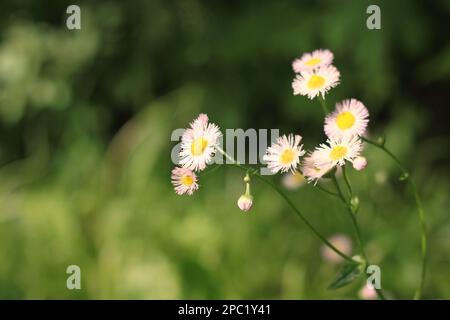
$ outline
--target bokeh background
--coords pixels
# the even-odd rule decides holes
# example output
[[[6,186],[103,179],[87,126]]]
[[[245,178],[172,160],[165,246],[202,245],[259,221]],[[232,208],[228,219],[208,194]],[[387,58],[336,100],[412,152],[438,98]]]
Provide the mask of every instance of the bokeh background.
[[[279,128],[282,133],[299,132],[307,149],[326,139],[322,131],[323,116],[318,102],[292,95],[292,60],[306,51],[327,47],[335,53],[335,64],[341,72],[343,82],[326,97],[330,104],[352,96],[364,102],[371,112],[370,133],[373,138],[386,133],[387,145],[413,170],[428,218],[429,238],[429,268],[423,298],[434,299],[450,298],[449,129],[450,45],[448,32],[450,2],[445,0],[425,1],[266,1],[76,1],[81,8],[81,31],[69,31],[65,25],[67,7],[74,1],[48,1],[2,0],[0,6],[0,298],[162,299],[167,298],[190,298],[357,299],[363,278],[337,291],[326,289],[340,267],[323,259],[319,242],[275,193],[256,181],[252,186],[255,206],[250,213],[240,212],[235,203],[244,190],[241,171],[224,167],[201,179],[201,189],[190,197],[176,196],[170,183],[172,130],[183,127],[202,111],[222,128]],[[377,150],[367,146],[368,168],[361,173],[349,172],[362,203],[359,217],[371,262],[381,265],[383,289],[393,298],[412,298],[420,270],[420,229],[412,198],[393,163]],[[287,192],[314,225],[326,235],[342,234],[353,237],[350,221],[339,203],[316,192],[310,184]],[[66,267],[72,264],[81,266],[82,290],[66,289]],[[382,30],[366,29],[367,5],[378,4],[381,8]],[[271,178],[278,184],[283,184],[279,176]]]

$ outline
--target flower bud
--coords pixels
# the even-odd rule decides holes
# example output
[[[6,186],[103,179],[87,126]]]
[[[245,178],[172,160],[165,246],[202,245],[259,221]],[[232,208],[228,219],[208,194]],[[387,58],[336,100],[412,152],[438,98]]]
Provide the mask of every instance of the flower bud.
[[[354,215],[355,214],[358,212],[359,208],[359,203],[360,205],[359,198],[357,196],[353,196],[350,201],[350,207]]]
[[[241,210],[245,212],[249,211],[252,207],[253,203],[253,196],[245,194],[244,194],[242,195],[241,195],[237,202],[238,206]]]
[[[385,146],[384,145],[386,141],[386,139],[384,135],[383,135],[379,137],[378,137],[376,141],[377,144],[381,146]]]
[[[353,168],[359,171],[363,170],[367,165],[367,160],[366,158],[362,156],[357,156],[353,161]]]
[[[366,284],[358,293],[360,298],[366,300],[375,300],[377,299],[377,295],[376,290],[372,285]]]

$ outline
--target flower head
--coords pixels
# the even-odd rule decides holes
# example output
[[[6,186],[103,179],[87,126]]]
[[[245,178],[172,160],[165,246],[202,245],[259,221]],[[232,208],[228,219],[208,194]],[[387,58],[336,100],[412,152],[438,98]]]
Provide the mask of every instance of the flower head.
[[[186,129],[186,130],[182,137],[180,156],[180,164],[182,167],[197,171],[203,170],[211,160],[215,152],[218,145],[218,139],[221,134],[218,126],[212,123],[208,123],[208,118],[206,114],[201,114],[190,124],[190,128]]]
[[[176,193],[179,195],[185,194],[192,195],[194,191],[200,187],[197,183],[197,177],[195,173],[189,169],[185,168],[177,167],[172,170],[171,180],[174,187]]]
[[[268,162],[268,167],[273,173],[277,173],[279,171],[286,172],[290,169],[294,173],[300,161],[300,157],[306,153],[302,149],[303,145],[299,145],[302,138],[300,135],[295,135],[291,134],[288,136],[284,135],[278,138],[276,142],[271,147],[267,148],[266,154],[263,156],[263,160]]]
[[[319,49],[309,53],[305,53],[299,58],[293,61],[292,65],[294,72],[299,73],[303,71],[311,71],[319,67],[323,66],[327,66],[331,64],[333,60],[334,56],[330,50],[324,49]]]
[[[341,138],[345,136],[362,135],[365,133],[368,122],[369,112],[363,103],[355,99],[349,99],[337,104],[335,111],[327,116],[325,120],[324,130],[327,136],[334,139]]]
[[[327,66],[323,66],[312,71],[303,71],[297,75],[292,84],[295,96],[299,94],[307,96],[311,99],[319,95],[321,95],[323,99],[327,91],[339,84],[340,74],[338,70],[334,66],[331,65]]]
[[[366,158],[362,156],[357,156],[353,161],[353,168],[359,171],[364,170],[367,165],[367,160]]]
[[[327,139],[328,146],[327,144],[322,144],[316,149],[317,155],[315,165],[320,166],[326,165],[328,164],[334,166],[338,165],[343,166],[347,160],[348,161],[353,162],[356,157],[358,156],[362,149],[362,145],[361,141],[358,136],[346,137],[342,139]]]
[[[301,171],[308,182],[316,182],[332,169],[333,165],[328,163],[320,165],[317,165],[317,162],[319,162],[319,157],[320,155],[318,151],[314,151],[304,158],[300,168]]]

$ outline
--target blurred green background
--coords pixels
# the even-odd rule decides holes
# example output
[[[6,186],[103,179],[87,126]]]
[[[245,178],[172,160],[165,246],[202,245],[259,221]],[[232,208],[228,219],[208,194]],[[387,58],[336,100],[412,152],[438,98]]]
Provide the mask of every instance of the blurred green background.
[[[450,72],[449,1],[245,1],[80,1],[82,30],[69,31],[65,25],[67,6],[74,1],[48,1],[2,0],[0,12],[0,298],[34,298],[135,299],[191,298],[356,299],[364,279],[336,291],[326,290],[339,267],[323,260],[319,242],[275,193],[258,182],[253,183],[254,209],[247,213],[240,212],[235,203],[244,190],[241,171],[226,167],[202,178],[200,190],[190,197],[176,196],[170,183],[172,130],[184,127],[202,111],[222,128],[280,128],[281,133],[300,132],[308,149],[325,140],[319,103],[292,94],[292,60],[306,51],[327,47],[335,53],[334,63],[341,72],[342,83],[327,96],[329,103],[352,97],[362,100],[371,112],[370,132],[373,137],[386,133],[388,146],[413,170],[428,218],[430,260],[423,298],[437,299],[450,298],[449,131]],[[361,173],[350,173],[362,201],[359,216],[370,259],[382,267],[382,287],[393,298],[412,298],[420,270],[420,239],[418,218],[409,190],[398,179],[399,173],[392,162],[377,150],[367,146],[368,168]],[[354,236],[349,219],[339,203],[316,192],[310,184],[288,193],[304,213],[327,237],[339,233]],[[81,266],[82,290],[66,289],[66,267],[72,264]],[[366,29],[367,5],[380,5],[382,30]],[[280,184],[280,176],[271,178]]]

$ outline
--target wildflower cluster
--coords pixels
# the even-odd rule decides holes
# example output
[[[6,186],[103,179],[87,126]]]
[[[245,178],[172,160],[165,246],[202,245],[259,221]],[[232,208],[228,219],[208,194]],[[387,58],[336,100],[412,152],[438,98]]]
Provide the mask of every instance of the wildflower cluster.
[[[334,111],[326,115],[323,129],[327,137],[326,142],[321,144],[311,151],[306,152],[301,144],[302,136],[295,134],[283,135],[267,149],[263,159],[272,173],[285,172],[291,171],[293,175],[301,174],[309,182],[316,182],[336,167],[344,166],[349,161],[356,170],[363,170],[367,164],[367,160],[361,156],[362,144],[360,137],[365,134],[369,120],[369,112],[362,102],[355,99],[348,99],[336,104]],[[198,187],[196,172],[204,170],[218,149],[218,140],[221,135],[219,128],[216,124],[210,123],[207,114],[201,114],[192,121],[182,137],[179,166],[172,170],[172,182],[177,193],[192,195]],[[340,73],[332,64],[334,56],[330,50],[316,50],[311,53],[306,53],[294,61],[292,66],[297,75],[292,84],[295,95],[300,94],[312,98],[321,95],[318,99],[323,99],[328,90],[339,84]],[[244,198],[250,200],[249,195],[244,194],[239,203],[242,204]],[[252,206],[245,206],[246,211]],[[242,209],[244,205],[238,205]]]
[[[332,111],[328,111],[325,95],[340,83],[341,73],[332,64],[334,57],[332,51],[320,49],[304,54],[293,62],[292,67],[296,75],[292,83],[293,94],[319,100],[325,112],[323,131],[326,137],[325,141],[309,151],[304,149],[301,135],[293,133],[281,136],[267,148],[263,158],[269,171],[273,173],[289,173],[281,180],[288,189],[294,189],[306,182],[312,183],[319,189],[340,199],[350,215],[354,227],[360,254],[350,258],[351,244],[344,238],[340,237],[328,240],[317,231],[281,189],[260,175],[253,169],[239,163],[220,148],[219,139],[222,135],[218,126],[210,122],[206,114],[201,114],[192,121],[182,136],[178,167],[173,169],[171,179],[176,193],[191,195],[199,188],[197,173],[203,170],[209,165],[218,151],[234,165],[246,171],[244,179],[245,191],[237,200],[237,206],[245,213],[254,206],[254,199],[250,192],[251,176],[255,176],[270,186],[285,199],[287,203],[311,230],[324,244],[323,255],[326,260],[333,261],[348,260],[352,272],[361,272],[363,266],[369,265],[362,241],[356,215],[360,205],[359,199],[353,192],[345,168],[349,164],[357,171],[363,170],[367,165],[367,159],[362,155],[363,141],[371,144],[384,152],[396,162],[402,172],[402,180],[409,182],[413,190],[422,228],[422,266],[421,281],[414,297],[420,297],[425,276],[426,254],[426,234],[424,212],[414,183],[409,172],[405,170],[393,153],[386,148],[384,140],[371,141],[366,137],[369,120],[369,112],[362,102],[354,98],[346,99],[337,103]],[[363,298],[372,297],[376,294],[380,298],[385,298],[379,288],[368,287],[362,294]],[[325,189],[317,182],[328,177],[333,180],[336,192]],[[342,171],[349,195],[348,199],[343,193],[336,177]],[[342,286],[340,280],[330,286]]]

